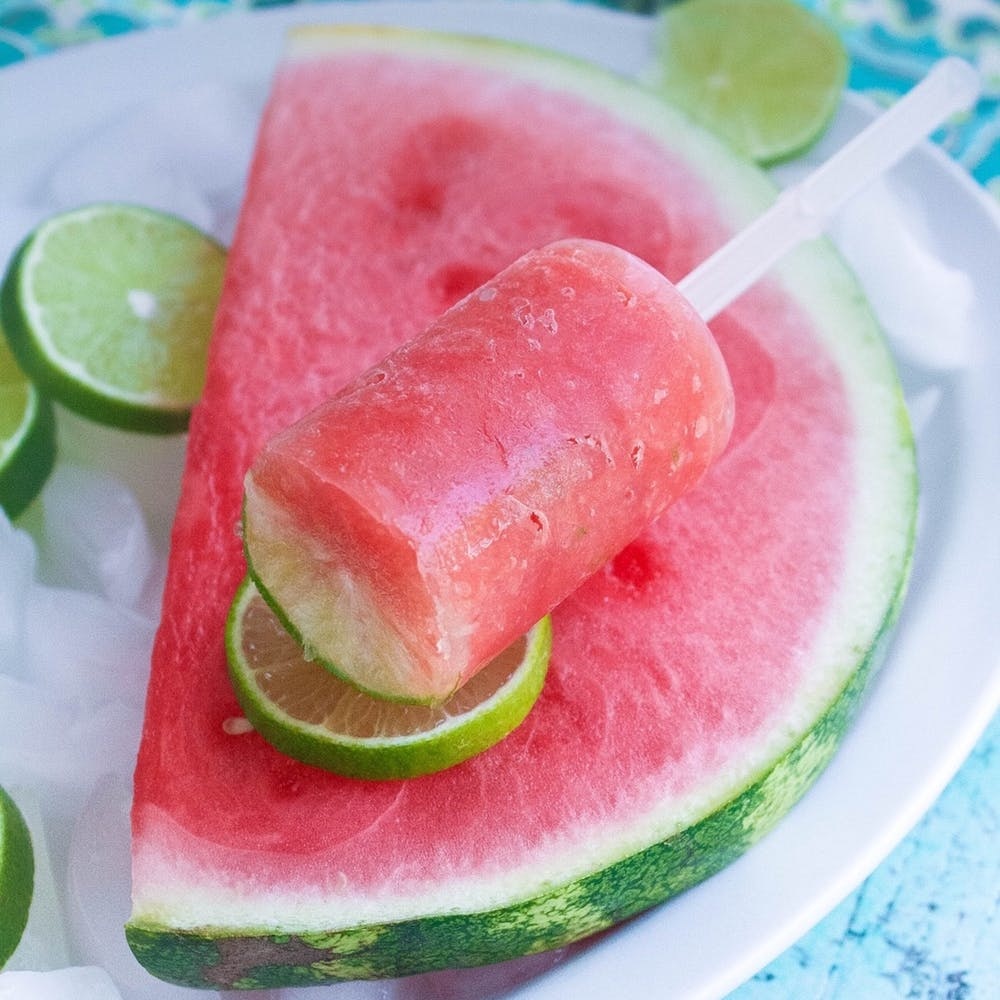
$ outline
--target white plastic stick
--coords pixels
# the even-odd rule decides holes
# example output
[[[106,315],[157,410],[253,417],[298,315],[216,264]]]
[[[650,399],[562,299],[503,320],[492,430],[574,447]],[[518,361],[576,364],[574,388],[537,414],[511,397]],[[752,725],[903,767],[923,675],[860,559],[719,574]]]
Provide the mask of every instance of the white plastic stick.
[[[799,184],[785,190],[771,208],[685,277],[677,286],[705,320],[713,318],[798,243],[819,236],[840,207],[869,182],[881,175],[954,113],[971,106],[978,96],[980,83],[976,69],[958,57],[945,58],[934,66],[927,77]]]

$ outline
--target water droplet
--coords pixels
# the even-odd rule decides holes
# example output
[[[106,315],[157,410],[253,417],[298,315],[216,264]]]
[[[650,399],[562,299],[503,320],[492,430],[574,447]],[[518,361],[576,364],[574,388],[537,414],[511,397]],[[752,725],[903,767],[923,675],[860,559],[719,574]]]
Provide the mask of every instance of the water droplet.
[[[222,726],[224,732],[228,735],[244,735],[253,732],[253,727],[249,720],[241,716],[227,718],[223,721]]]

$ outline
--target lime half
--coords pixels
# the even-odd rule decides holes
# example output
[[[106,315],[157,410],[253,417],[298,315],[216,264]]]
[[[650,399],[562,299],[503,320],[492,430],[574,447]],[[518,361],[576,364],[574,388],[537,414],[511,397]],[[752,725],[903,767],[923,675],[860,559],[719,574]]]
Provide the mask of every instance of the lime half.
[[[542,690],[551,648],[551,624],[548,616],[474,676],[447,700],[438,706],[415,705],[375,698],[340,679],[316,662],[307,660],[295,639],[284,628],[248,577],[239,587],[228,617],[226,642],[230,673],[238,699],[251,725],[275,747],[293,758],[346,776],[373,779],[407,778],[442,770],[474,756],[502,739],[523,721]]]
[[[55,216],[37,228],[22,245],[9,266],[0,295],[3,323],[17,361],[42,391],[69,408],[98,421],[132,430],[166,432],[182,430],[203,386],[208,342],[223,278],[225,251],[219,244],[181,219],[138,206],[100,203]]]
[[[33,892],[34,870],[33,852],[28,828],[19,810],[6,791],[0,788],[0,968],[4,965],[17,947],[25,928]]]
[[[52,469],[55,458],[55,421],[51,404],[39,392],[18,367],[4,337],[0,333],[0,506],[10,518],[16,518],[38,493]]]
[[[805,150],[823,133],[838,105],[849,67],[846,50],[833,28],[794,0],[683,0],[666,8],[660,19],[657,38],[658,58],[653,82],[660,92],[698,122],[721,136],[740,152],[763,165],[780,161]]]

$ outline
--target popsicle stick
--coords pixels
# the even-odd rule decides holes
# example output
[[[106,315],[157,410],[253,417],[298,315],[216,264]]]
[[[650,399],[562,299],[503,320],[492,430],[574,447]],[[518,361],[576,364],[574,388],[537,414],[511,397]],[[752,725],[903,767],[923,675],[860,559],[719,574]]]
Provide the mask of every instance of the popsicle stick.
[[[951,115],[972,105],[979,94],[980,82],[977,71],[959,57],[949,57],[934,65],[928,76],[800,183],[783,191],[772,207],[685,277],[677,286],[705,320],[710,320],[761,277],[779,259],[800,242],[819,236],[839,209],[863,187],[886,171]]]

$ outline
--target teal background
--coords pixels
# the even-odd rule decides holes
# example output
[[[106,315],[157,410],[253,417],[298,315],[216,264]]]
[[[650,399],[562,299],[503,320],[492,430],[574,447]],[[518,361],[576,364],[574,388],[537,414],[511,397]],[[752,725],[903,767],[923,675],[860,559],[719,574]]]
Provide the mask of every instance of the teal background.
[[[798,0],[832,22],[844,38],[852,57],[851,86],[883,101],[909,88],[935,59],[948,52],[960,54],[975,64],[984,79],[984,97],[975,113],[938,138],[945,148],[1000,199],[1000,0]],[[290,0],[0,0],[0,66],[59,48],[154,25],[170,25],[232,9],[278,6]],[[675,0],[576,0],[641,13],[651,13]]]
[[[923,1000],[1000,1000],[1000,719],[995,719],[955,778],[919,824],[862,885],[800,941],[735,992],[729,1000],[891,1000],[902,997]],[[977,110],[936,135],[935,140],[999,200],[1000,196],[1000,0],[800,0],[833,22],[852,55],[851,86],[885,103],[911,86],[941,54],[958,53],[978,66],[985,85]],[[274,6],[267,0],[0,0],[0,66],[148,26],[166,26],[231,9]],[[652,14],[661,3],[624,0],[602,5]]]

